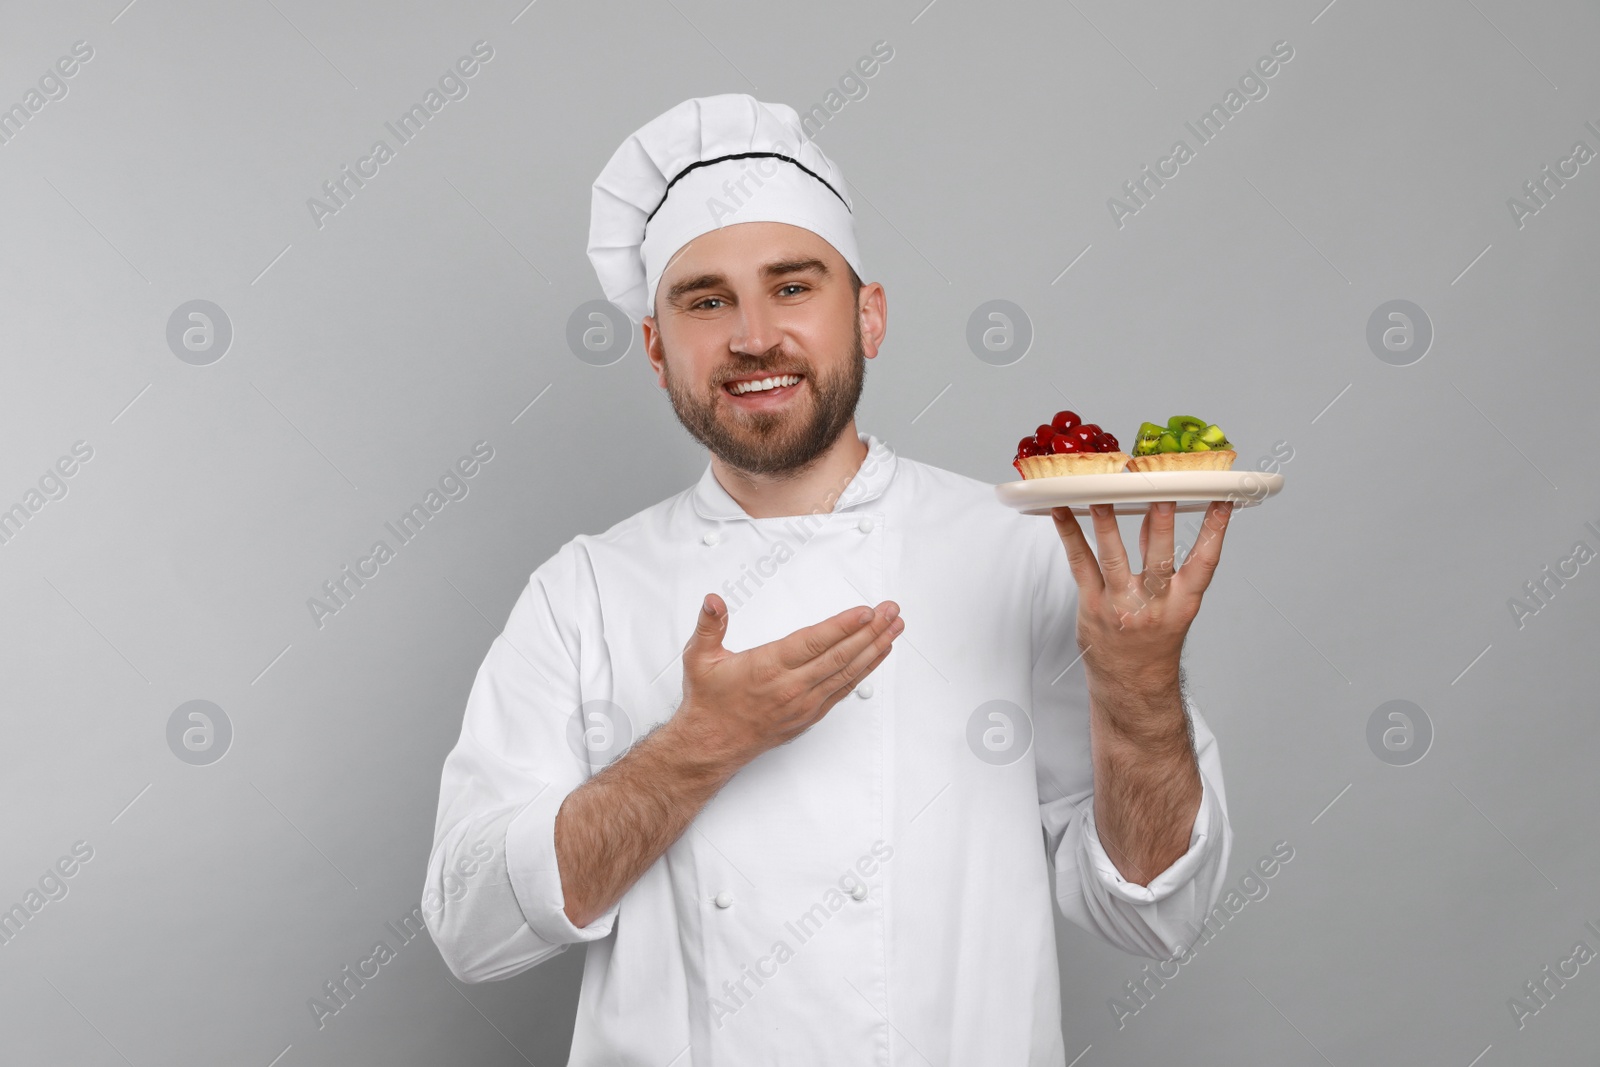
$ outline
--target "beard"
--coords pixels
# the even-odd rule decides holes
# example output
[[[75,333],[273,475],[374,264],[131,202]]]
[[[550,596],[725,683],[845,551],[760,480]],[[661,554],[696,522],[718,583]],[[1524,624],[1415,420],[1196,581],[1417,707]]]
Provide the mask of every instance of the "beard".
[[[803,375],[800,395],[782,411],[734,411],[721,384],[713,384],[700,395],[673,374],[671,355],[664,350],[667,391],[675,414],[688,433],[729,466],[750,474],[801,473],[832,445],[852,419],[864,386],[865,358],[859,316],[855,317],[852,356],[836,371],[820,377],[808,366],[783,366],[782,371]],[[767,372],[769,362],[736,363],[728,377],[734,378]]]

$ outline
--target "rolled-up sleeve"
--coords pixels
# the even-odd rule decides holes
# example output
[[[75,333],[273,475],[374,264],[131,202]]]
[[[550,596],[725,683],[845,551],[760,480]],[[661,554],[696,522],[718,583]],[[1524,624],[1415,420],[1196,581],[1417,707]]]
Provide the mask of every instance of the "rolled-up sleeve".
[[[1186,852],[1144,886],[1126,880],[1106,852],[1095,825],[1093,772],[1086,677],[1076,641],[1077,587],[1058,534],[1049,518],[1026,517],[1045,526],[1048,537],[1035,538],[1033,713],[1040,808],[1047,858],[1055,873],[1057,903],[1066,918],[1126,952],[1157,959],[1170,958],[1191,943],[1222,892],[1232,843],[1218,743],[1193,700],[1184,705],[1191,726],[1202,792]]]
[[[1153,958],[1170,958],[1193,941],[1222,892],[1232,841],[1221,783],[1221,769],[1215,739],[1192,701],[1186,707],[1194,729],[1202,792],[1186,852],[1144,886],[1126,880],[1106,852],[1095,823],[1093,789],[1076,799],[1062,798],[1042,805],[1047,833],[1053,829],[1061,835],[1052,858],[1056,873],[1058,899],[1065,915],[1128,952]]]
[[[1219,787],[1211,784],[1213,777],[1220,782],[1220,766],[1207,766],[1215,763],[1216,743],[1207,728],[1207,751],[1200,753],[1201,800],[1190,835],[1188,850],[1145,886],[1127,881],[1106,852],[1095,824],[1092,795],[1082,805],[1081,813],[1085,821],[1080,862],[1098,874],[1104,886],[1123,900],[1139,904],[1157,903],[1170,897],[1187,883],[1206,884],[1207,866],[1225,867],[1214,862],[1225,852],[1227,824]],[[1191,702],[1188,713],[1196,724],[1197,746],[1203,721]],[[1215,903],[1214,899],[1198,910],[1204,913]],[[1220,873],[1214,880],[1220,889]],[[1207,761],[1207,752],[1214,758]]]
[[[569,730],[581,700],[576,621],[559,616],[554,605],[572,606],[582,591],[577,545],[570,541],[534,573],[479,667],[467,700],[459,740],[444,761],[435,831],[421,903],[426,925],[453,975],[466,982],[509,978],[576,944],[610,935],[618,905],[580,929],[567,919],[554,846],[554,822],[562,801],[589,776],[590,768],[569,745]]]
[[[510,881],[528,926],[544,941],[563,946],[573,943],[598,939],[610,934],[621,900],[585,927],[576,927],[566,915],[563,891],[555,861],[554,826],[557,813],[567,794],[548,790],[524,807],[512,820],[507,829],[506,861]]]

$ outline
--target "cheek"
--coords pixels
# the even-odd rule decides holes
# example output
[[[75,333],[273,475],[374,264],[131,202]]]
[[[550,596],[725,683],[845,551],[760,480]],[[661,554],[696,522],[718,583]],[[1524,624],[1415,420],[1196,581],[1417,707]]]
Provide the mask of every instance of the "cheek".
[[[672,354],[662,366],[662,371],[672,374],[672,386],[682,394],[705,397],[721,390],[714,383],[721,365],[713,358],[707,358],[703,349],[688,349],[672,349]]]
[[[721,365],[727,361],[729,350],[726,330],[709,323],[698,322],[680,324],[669,339],[664,334],[661,339],[662,374],[670,373],[674,381],[698,389],[707,386]]]
[[[785,332],[799,350],[799,356],[815,361],[824,361],[831,364],[841,360],[853,351],[855,332],[855,321],[852,308],[847,305],[822,311],[797,315],[785,325]]]

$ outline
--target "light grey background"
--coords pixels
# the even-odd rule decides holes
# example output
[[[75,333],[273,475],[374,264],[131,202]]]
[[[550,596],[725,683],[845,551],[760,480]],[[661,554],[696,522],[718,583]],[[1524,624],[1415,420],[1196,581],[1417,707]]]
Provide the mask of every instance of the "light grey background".
[[[81,39],[94,55],[0,150],[0,509],[14,506],[80,440],[93,455],[0,551],[5,742],[0,752],[0,906],[10,907],[80,840],[94,855],[0,953],[0,1061],[97,1065],[563,1064],[582,951],[496,985],[459,986],[424,936],[319,1031],[306,1002],[418,903],[444,758],[477,666],[532,570],[573,534],[596,531],[689,485],[707,459],[674,419],[638,348],[600,368],[568,350],[567,317],[600,292],[585,254],[590,182],[625,135],[683,98],[737,90],[809,110],[881,39],[894,55],[816,135],[851,180],[867,277],[888,287],[888,347],[870,366],[858,423],[911,457],[998,483],[1019,438],[1061,406],[1079,409],[1129,442],[1139,421],[1189,411],[1221,423],[1249,467],[1283,441],[1293,450],[1282,495],[1237,517],[1185,655],[1195,695],[1220,740],[1235,839],[1230,884],[1283,841],[1295,856],[1137,1015],[1119,1022],[1110,1004],[1143,963],[1070,926],[1059,931],[1066,1045],[1079,1064],[1551,1064],[1594,1057],[1600,962],[1591,962],[1520,1028],[1507,1002],[1583,942],[1600,952],[1596,703],[1600,563],[1588,563],[1519,628],[1507,601],[1583,542],[1600,550],[1594,362],[1600,162],[1589,163],[1520,228],[1506,201],[1600,126],[1600,14],[1592,5],[1498,0],[992,3],[463,3],[114,1],[5,7],[0,26],[0,106],[17,102]],[[320,629],[305,604],[481,440],[495,455],[424,531]],[[480,39],[495,50],[469,85],[320,229],[306,204]],[[1157,159],[1278,40],[1295,51],[1255,100],[1120,229],[1106,201]],[[1021,305],[1035,333],[1026,357],[998,368],[967,349],[967,317],[991,298]],[[1420,362],[1391,366],[1367,346],[1368,316],[1394,298],[1419,304],[1436,334]],[[1422,707],[1435,734],[1424,760],[1393,767],[1368,748],[1368,717],[1396,698]],[[225,758],[195,767],[167,747],[168,718],[192,699],[215,701],[234,727]],[[168,316],[196,298],[221,306],[234,333],[223,359],[194,367],[167,346]]]

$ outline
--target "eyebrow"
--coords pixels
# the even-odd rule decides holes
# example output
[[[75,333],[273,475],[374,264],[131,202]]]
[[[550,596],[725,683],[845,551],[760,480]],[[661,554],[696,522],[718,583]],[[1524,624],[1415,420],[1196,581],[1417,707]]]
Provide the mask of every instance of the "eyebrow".
[[[827,265],[818,258],[795,258],[770,262],[761,267],[760,273],[764,278],[772,279],[798,273],[813,273],[822,278],[830,277],[831,273]],[[727,284],[726,276],[716,273],[707,273],[699,276],[683,280],[670,287],[666,295],[669,302],[676,303],[680,297],[695,292]]]

